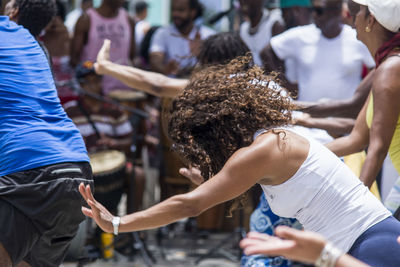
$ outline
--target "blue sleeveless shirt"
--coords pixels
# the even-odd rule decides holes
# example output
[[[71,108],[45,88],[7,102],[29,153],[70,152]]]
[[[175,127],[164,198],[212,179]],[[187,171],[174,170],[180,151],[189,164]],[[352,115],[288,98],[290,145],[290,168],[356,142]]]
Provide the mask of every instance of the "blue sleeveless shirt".
[[[11,173],[63,162],[89,162],[84,142],[78,130],[65,113],[60,103],[48,62],[42,50],[36,41],[27,30],[11,21],[5,16],[0,16],[0,155],[0,177]]]

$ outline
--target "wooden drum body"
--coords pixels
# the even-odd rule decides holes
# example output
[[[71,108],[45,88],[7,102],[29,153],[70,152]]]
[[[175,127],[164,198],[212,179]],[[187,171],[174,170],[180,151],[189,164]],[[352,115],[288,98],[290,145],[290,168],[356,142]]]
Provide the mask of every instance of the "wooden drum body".
[[[139,91],[127,90],[114,90],[109,93],[109,97],[113,99],[126,106],[144,111],[147,97],[145,93]],[[140,158],[141,156],[142,147],[144,146],[144,137],[146,134],[146,119],[126,111],[126,115],[129,116],[134,132],[134,139],[133,144],[136,148],[136,150],[132,151],[134,155],[133,156],[134,159]]]
[[[108,209],[112,212],[116,213],[118,204],[120,201],[124,188],[126,161],[125,155],[121,152],[114,150],[107,150],[89,154],[91,166],[93,171],[94,187],[94,197]]]

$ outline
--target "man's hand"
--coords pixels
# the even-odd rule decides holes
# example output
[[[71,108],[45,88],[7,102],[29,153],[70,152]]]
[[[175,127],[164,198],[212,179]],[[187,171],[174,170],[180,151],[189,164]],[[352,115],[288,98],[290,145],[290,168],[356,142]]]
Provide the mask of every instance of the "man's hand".
[[[204,182],[204,178],[201,175],[201,173],[199,169],[192,167],[188,167],[190,168],[180,168],[179,173],[187,178],[192,182],[197,185],[199,185],[203,183]]]
[[[192,40],[189,39],[189,45],[192,56],[197,58],[199,55],[202,43],[201,35],[199,29],[196,33],[195,38]]]
[[[168,75],[177,75],[179,71],[179,64],[178,62],[174,60],[170,60],[165,67],[165,73],[163,74]]]

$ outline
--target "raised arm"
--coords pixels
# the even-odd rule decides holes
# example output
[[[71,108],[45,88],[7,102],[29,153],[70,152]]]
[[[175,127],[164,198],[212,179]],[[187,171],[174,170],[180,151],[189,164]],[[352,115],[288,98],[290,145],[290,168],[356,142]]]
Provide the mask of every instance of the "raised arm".
[[[74,34],[71,43],[71,53],[70,58],[71,65],[75,67],[80,61],[81,55],[83,48],[87,42],[88,35],[90,27],[90,17],[86,14],[84,13],[78,20],[76,24]]]
[[[330,116],[335,117],[356,118],[366,100],[371,89],[375,70],[372,70],[362,81],[357,88],[354,94],[351,98],[342,100],[334,100],[327,102],[320,103],[302,102],[294,102],[299,107],[298,109],[307,113],[314,117],[326,117]]]
[[[400,60],[396,57],[389,58],[377,69],[373,85],[373,118],[370,133],[369,145],[366,159],[361,172],[360,178],[366,185],[370,187],[376,178],[377,175],[382,166],[392,140],[396,127],[400,112],[400,80],[399,76],[400,70]]]
[[[133,62],[136,55],[136,49],[140,49],[136,47],[135,34],[135,28],[136,24],[133,18],[128,15],[128,20],[131,27],[131,41],[129,55],[129,59]]]
[[[336,139],[326,145],[328,148],[338,156],[343,156],[359,152],[366,148],[368,144],[369,140],[369,130],[366,121],[366,113],[369,97],[364,105],[363,109],[361,111],[358,116],[354,127],[350,134],[346,136]]]
[[[102,75],[104,74],[109,75],[119,80],[128,86],[159,97],[175,97],[180,94],[187,84],[189,80],[183,79],[177,79],[168,77],[162,74],[146,71],[133,67],[116,64],[110,61],[109,58],[110,41],[106,39],[99,53],[95,65],[96,73]]]

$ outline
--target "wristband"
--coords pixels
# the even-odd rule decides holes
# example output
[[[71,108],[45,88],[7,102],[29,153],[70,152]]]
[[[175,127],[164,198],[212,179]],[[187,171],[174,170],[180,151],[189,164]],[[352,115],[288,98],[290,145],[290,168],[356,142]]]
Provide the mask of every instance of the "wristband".
[[[344,255],[343,254],[339,249],[335,248],[332,244],[328,243],[327,243],[324,248],[321,252],[318,258],[315,263],[315,267],[334,267],[336,263],[340,256]]]
[[[113,231],[114,235],[118,235],[119,229],[119,227],[121,219],[120,217],[113,217],[112,222],[113,227]]]

